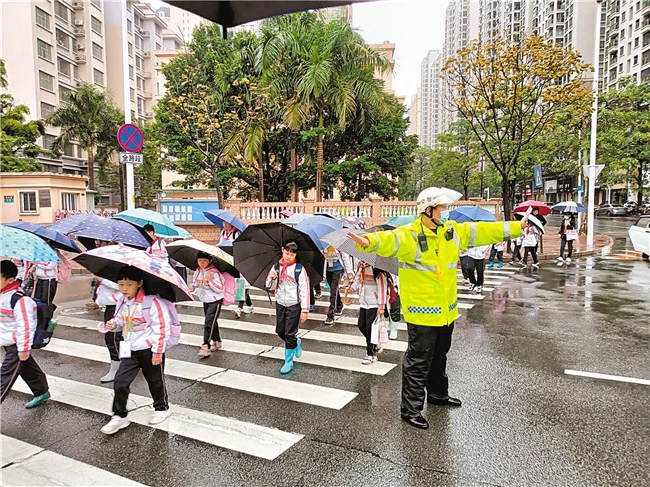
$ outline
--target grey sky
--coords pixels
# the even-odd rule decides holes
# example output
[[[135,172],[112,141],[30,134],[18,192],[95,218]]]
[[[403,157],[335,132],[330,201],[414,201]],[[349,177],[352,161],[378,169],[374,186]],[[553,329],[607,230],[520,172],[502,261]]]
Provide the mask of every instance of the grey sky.
[[[442,49],[444,38],[445,10],[450,0],[383,0],[353,5],[352,24],[359,29],[367,43],[380,43],[386,40],[395,43],[395,65],[393,85],[396,95],[406,96],[406,103],[410,104],[410,98],[415,92],[420,83],[420,63],[430,49]]]

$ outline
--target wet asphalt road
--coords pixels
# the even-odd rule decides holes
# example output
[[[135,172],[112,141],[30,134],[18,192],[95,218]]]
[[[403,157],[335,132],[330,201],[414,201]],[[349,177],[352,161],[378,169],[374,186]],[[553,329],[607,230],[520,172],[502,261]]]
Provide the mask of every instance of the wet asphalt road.
[[[520,270],[459,319],[449,357],[450,393],[464,400],[462,409],[428,407],[424,413],[432,425],[428,432],[414,429],[399,420],[400,366],[383,377],[300,364],[287,379],[357,392],[358,396],[339,411],[171,377],[167,381],[171,403],[303,435],[303,439],[274,460],[264,460],[135,424],[110,439],[98,432],[107,416],[54,402],[29,412],[22,407],[27,395],[13,392],[2,407],[2,433],[149,485],[427,486],[478,485],[649,485],[648,454],[650,450],[650,386],[638,384],[565,375],[566,369],[650,380],[650,265],[645,261],[610,258],[618,252],[631,248],[626,232],[633,219],[597,218],[595,229],[616,239],[610,257],[585,257],[565,267],[546,260],[538,271]],[[44,370],[52,375],[95,385],[107,369],[103,364],[44,351],[35,355]],[[277,378],[280,361],[225,352],[201,362]],[[363,352],[357,347],[310,341],[308,350],[362,358]],[[62,327],[56,332],[59,338],[101,345],[101,337],[93,331]],[[224,339],[278,345],[274,336],[223,329]],[[196,363],[195,349],[182,344],[171,351],[168,357]],[[326,331],[357,335],[354,325],[338,324]],[[400,364],[401,352],[385,351],[381,360]],[[131,390],[148,397],[145,382],[138,378]],[[274,318],[257,314],[250,320],[271,325]],[[184,332],[200,334],[199,325],[184,325]],[[322,330],[321,323],[310,322],[307,327]],[[403,330],[397,339],[407,340]]]

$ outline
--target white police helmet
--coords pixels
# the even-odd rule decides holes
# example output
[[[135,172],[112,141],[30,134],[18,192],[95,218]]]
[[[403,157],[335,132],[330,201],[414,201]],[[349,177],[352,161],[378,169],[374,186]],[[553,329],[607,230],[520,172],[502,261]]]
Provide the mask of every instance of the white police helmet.
[[[422,213],[429,207],[435,207],[441,205],[449,205],[454,203],[462,197],[462,194],[456,191],[447,188],[429,187],[420,192],[417,198],[417,212]]]

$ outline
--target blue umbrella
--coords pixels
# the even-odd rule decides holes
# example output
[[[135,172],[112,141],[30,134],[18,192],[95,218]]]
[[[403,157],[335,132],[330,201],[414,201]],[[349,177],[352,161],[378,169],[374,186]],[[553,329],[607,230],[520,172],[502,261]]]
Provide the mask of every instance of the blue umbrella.
[[[32,262],[59,262],[60,260],[53,248],[48,245],[43,239],[23,230],[2,225],[0,225],[0,256],[7,258],[14,259],[24,260]]]
[[[405,225],[411,224],[417,217],[417,215],[401,215],[399,216],[395,216],[388,219],[385,223],[385,225],[388,225],[394,228]]]
[[[480,221],[495,222],[496,218],[492,213],[478,206],[461,206],[450,211],[449,219],[457,221],[458,223],[469,222],[476,222]]]
[[[24,221],[17,221],[6,224],[8,227],[17,228],[36,235],[50,241],[50,246],[66,251],[79,253],[82,251],[77,244],[67,236],[48,227]]]
[[[324,250],[330,245],[320,239],[328,234],[342,229],[343,223],[339,220],[321,216],[312,216],[312,217],[304,220],[300,223],[294,226],[295,229],[300,231],[309,235],[320,250]]]
[[[572,201],[564,201],[552,206],[551,210],[557,211],[561,213],[576,213],[587,212],[587,208],[583,205],[579,203]]]
[[[240,219],[230,212],[226,210],[216,209],[216,210],[203,211],[204,216],[214,224],[220,228],[223,228],[223,224],[224,222],[228,223],[238,230],[239,232],[243,232],[247,227],[245,223]]]
[[[114,218],[120,219],[131,223],[139,227],[143,227],[150,223],[154,228],[154,233],[158,236],[162,237],[183,238],[193,238],[191,234],[186,230],[178,226],[168,217],[158,212],[152,210],[141,208],[136,208],[131,210],[127,210],[116,214]]]
[[[48,226],[48,228],[55,230],[66,235],[71,234],[75,235],[78,239],[86,248],[91,249],[95,248],[95,240],[120,243],[137,248],[145,248],[149,247],[151,240],[144,230],[130,223],[117,219],[101,217],[93,214],[81,214],[65,218]]]
[[[295,213],[281,223],[283,223],[287,225],[293,226],[297,225],[310,218],[312,218],[316,215],[301,213]]]

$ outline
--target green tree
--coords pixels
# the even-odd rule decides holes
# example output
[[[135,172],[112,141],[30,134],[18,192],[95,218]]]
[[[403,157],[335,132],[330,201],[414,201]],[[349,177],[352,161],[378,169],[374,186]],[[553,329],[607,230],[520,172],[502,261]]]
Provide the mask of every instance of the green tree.
[[[598,116],[598,160],[606,164],[606,169],[600,177],[611,184],[619,182],[632,183],[637,191],[637,201],[640,206],[643,199],[644,191],[649,185],[648,174],[650,170],[650,82],[636,84],[634,77],[625,77],[620,80],[618,89],[601,95]]]
[[[78,141],[88,154],[88,165],[89,189],[95,190],[95,171],[94,162],[95,150],[101,146],[110,151],[117,149],[116,139],[115,135],[124,118],[123,114],[114,104],[107,94],[97,89],[94,85],[87,83],[80,83],[76,90],[68,92],[64,104],[56,109],[46,120],[47,124],[61,128],[61,134],[55,141],[53,149],[57,150],[74,141]]]
[[[525,38],[520,42],[510,43],[502,41],[486,44],[475,43],[465,49],[459,50],[456,57],[449,59],[443,70],[443,75],[450,84],[455,94],[453,101],[461,116],[467,120],[483,150],[485,156],[501,175],[505,217],[509,219],[513,205],[512,184],[522,151],[541,134],[559,125],[558,118],[568,112],[578,116],[590,111],[590,95],[580,75],[589,68],[577,52],[543,41],[541,37],[533,35]]]

